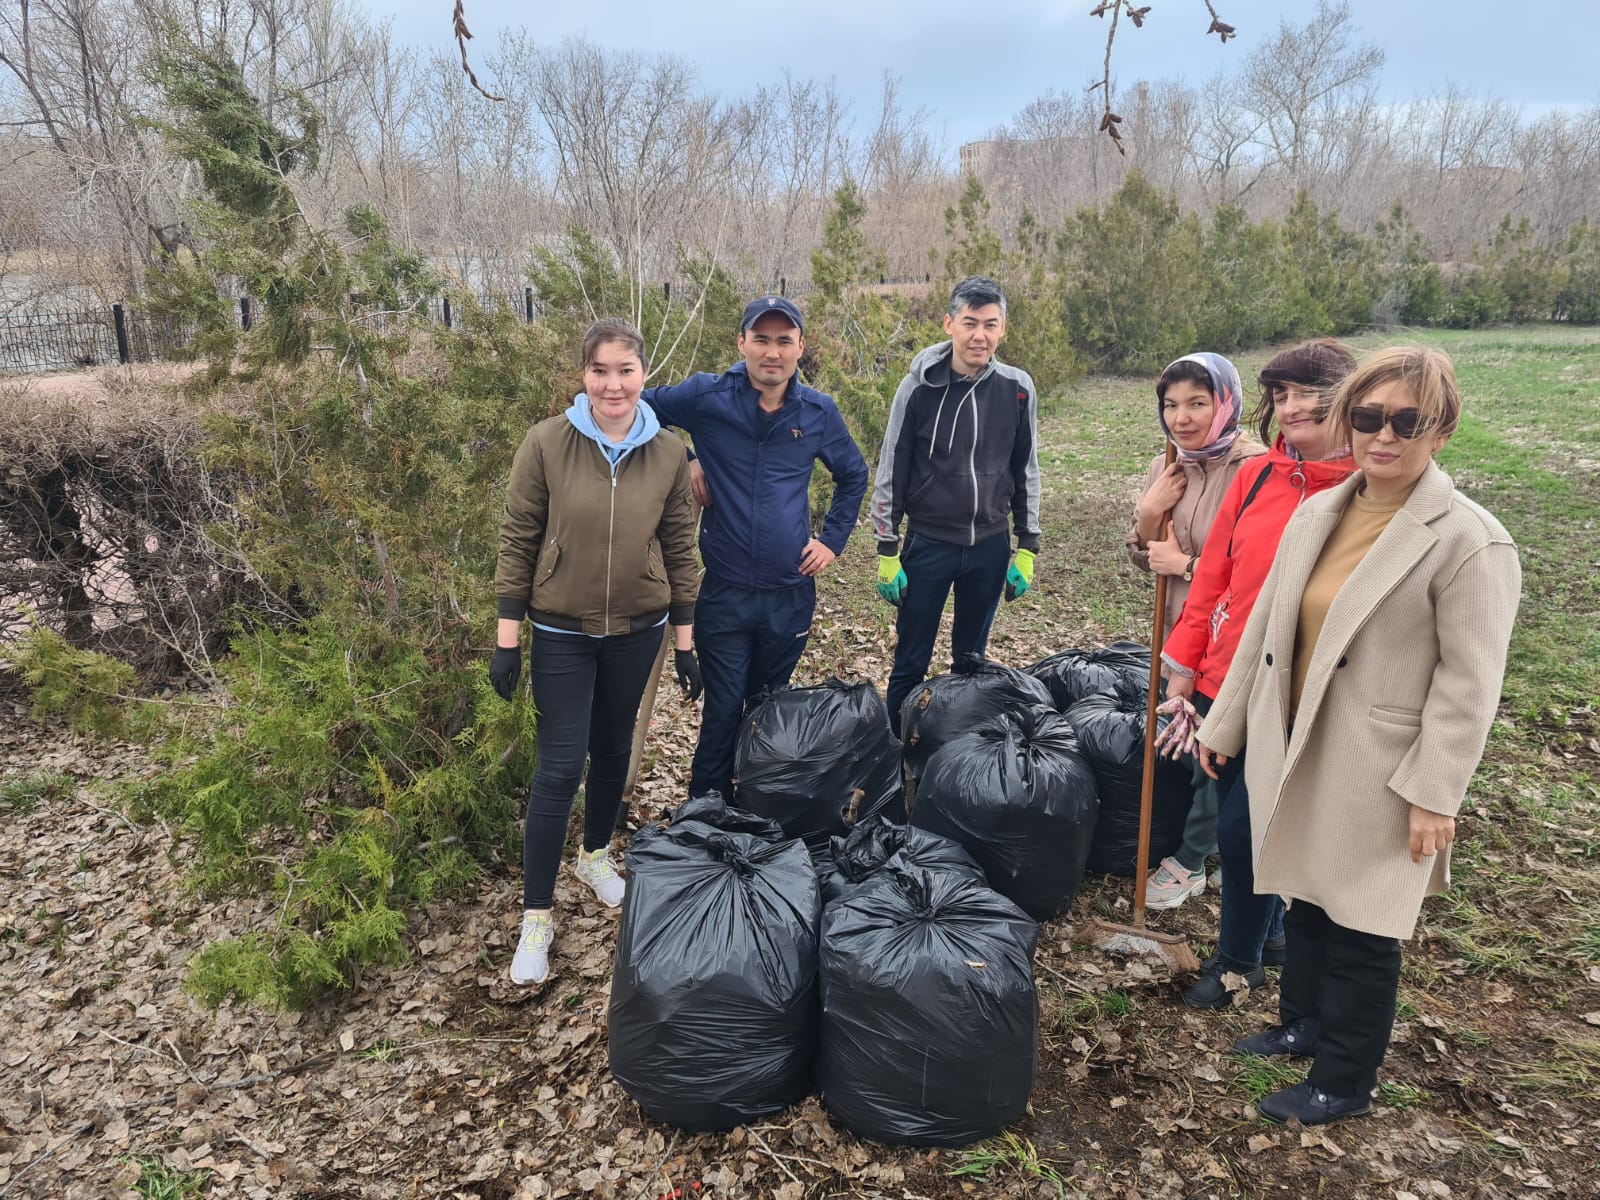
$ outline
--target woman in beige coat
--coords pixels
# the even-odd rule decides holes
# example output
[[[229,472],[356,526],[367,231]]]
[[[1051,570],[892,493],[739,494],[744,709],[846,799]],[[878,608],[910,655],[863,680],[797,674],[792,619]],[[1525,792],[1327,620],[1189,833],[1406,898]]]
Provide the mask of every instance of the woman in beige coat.
[[[1317,1124],[1367,1112],[1391,1032],[1400,970],[1400,940],[1413,936],[1422,901],[1447,887],[1454,819],[1483,750],[1498,701],[1521,585],[1516,546],[1496,518],[1460,494],[1432,459],[1459,423],[1460,401],[1451,361],[1439,351],[1395,346],[1372,355],[1341,387],[1331,418],[1349,433],[1358,471],[1349,481],[1307,501],[1290,522],[1221,691],[1198,735],[1202,765],[1212,771],[1246,744],[1257,891],[1289,899],[1287,960],[1280,985],[1280,1026],[1239,1041],[1236,1052],[1316,1056],[1306,1082],[1262,1099],[1263,1117]]]

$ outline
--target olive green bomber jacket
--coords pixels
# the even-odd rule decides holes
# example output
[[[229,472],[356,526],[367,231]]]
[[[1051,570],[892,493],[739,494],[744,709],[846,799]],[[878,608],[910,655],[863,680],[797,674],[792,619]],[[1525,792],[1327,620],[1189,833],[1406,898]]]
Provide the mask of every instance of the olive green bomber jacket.
[[[623,634],[656,625],[665,614],[673,625],[690,624],[700,581],[694,545],[697,521],[683,442],[665,430],[628,452],[613,469],[601,448],[562,415],[533,425],[514,457],[500,537],[495,586],[499,617],[519,620],[528,615],[538,623],[598,636]]]

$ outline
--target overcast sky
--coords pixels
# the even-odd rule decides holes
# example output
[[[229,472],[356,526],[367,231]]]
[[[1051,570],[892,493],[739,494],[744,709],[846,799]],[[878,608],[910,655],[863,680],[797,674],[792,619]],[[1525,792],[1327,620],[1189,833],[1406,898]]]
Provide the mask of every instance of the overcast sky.
[[[465,0],[474,60],[479,63],[505,28],[527,27],[543,43],[578,35],[604,47],[676,54],[692,64],[704,89],[739,96],[788,72],[797,78],[834,79],[859,119],[871,117],[886,69],[899,77],[907,106],[928,108],[953,160],[958,144],[981,137],[1045,91],[1081,88],[1099,75],[1106,23],[1088,15],[1093,0],[816,0],[787,4],[770,0],[582,0],[578,3],[519,0]],[[1385,98],[1398,101],[1439,89],[1452,80],[1525,106],[1530,113],[1600,101],[1600,2],[1587,0],[1351,0],[1352,13],[1363,40],[1378,43],[1388,55],[1381,83]],[[1220,16],[1240,31],[1225,47],[1203,33],[1210,21],[1202,0],[1140,0],[1152,6],[1144,29],[1120,26],[1112,70],[1124,87],[1136,79],[1204,81],[1219,65],[1242,59],[1259,40],[1269,40],[1283,15],[1300,22],[1316,9],[1309,0],[1213,0]],[[396,32],[413,45],[449,49],[452,0],[361,0],[375,12],[394,11]]]

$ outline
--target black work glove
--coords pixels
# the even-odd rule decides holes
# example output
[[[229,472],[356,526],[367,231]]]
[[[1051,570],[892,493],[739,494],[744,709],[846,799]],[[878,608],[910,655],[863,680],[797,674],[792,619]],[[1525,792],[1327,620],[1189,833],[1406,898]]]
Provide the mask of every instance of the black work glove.
[[[508,648],[496,647],[488,670],[493,688],[502,699],[509,702],[513,700],[521,673],[522,657],[520,646]]]
[[[694,650],[674,649],[674,658],[677,681],[690,702],[699,699],[703,692],[703,684],[700,667]]]

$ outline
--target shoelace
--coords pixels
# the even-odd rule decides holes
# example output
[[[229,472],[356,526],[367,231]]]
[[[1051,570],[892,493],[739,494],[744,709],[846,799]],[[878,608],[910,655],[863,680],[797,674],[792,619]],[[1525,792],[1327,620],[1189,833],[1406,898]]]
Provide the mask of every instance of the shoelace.
[[[519,949],[531,952],[547,948],[550,943],[553,924],[550,920],[525,920]]]
[[[584,859],[587,869],[594,879],[598,881],[607,881],[618,877],[614,867],[610,862],[606,850],[595,851],[593,856],[585,855]]]

